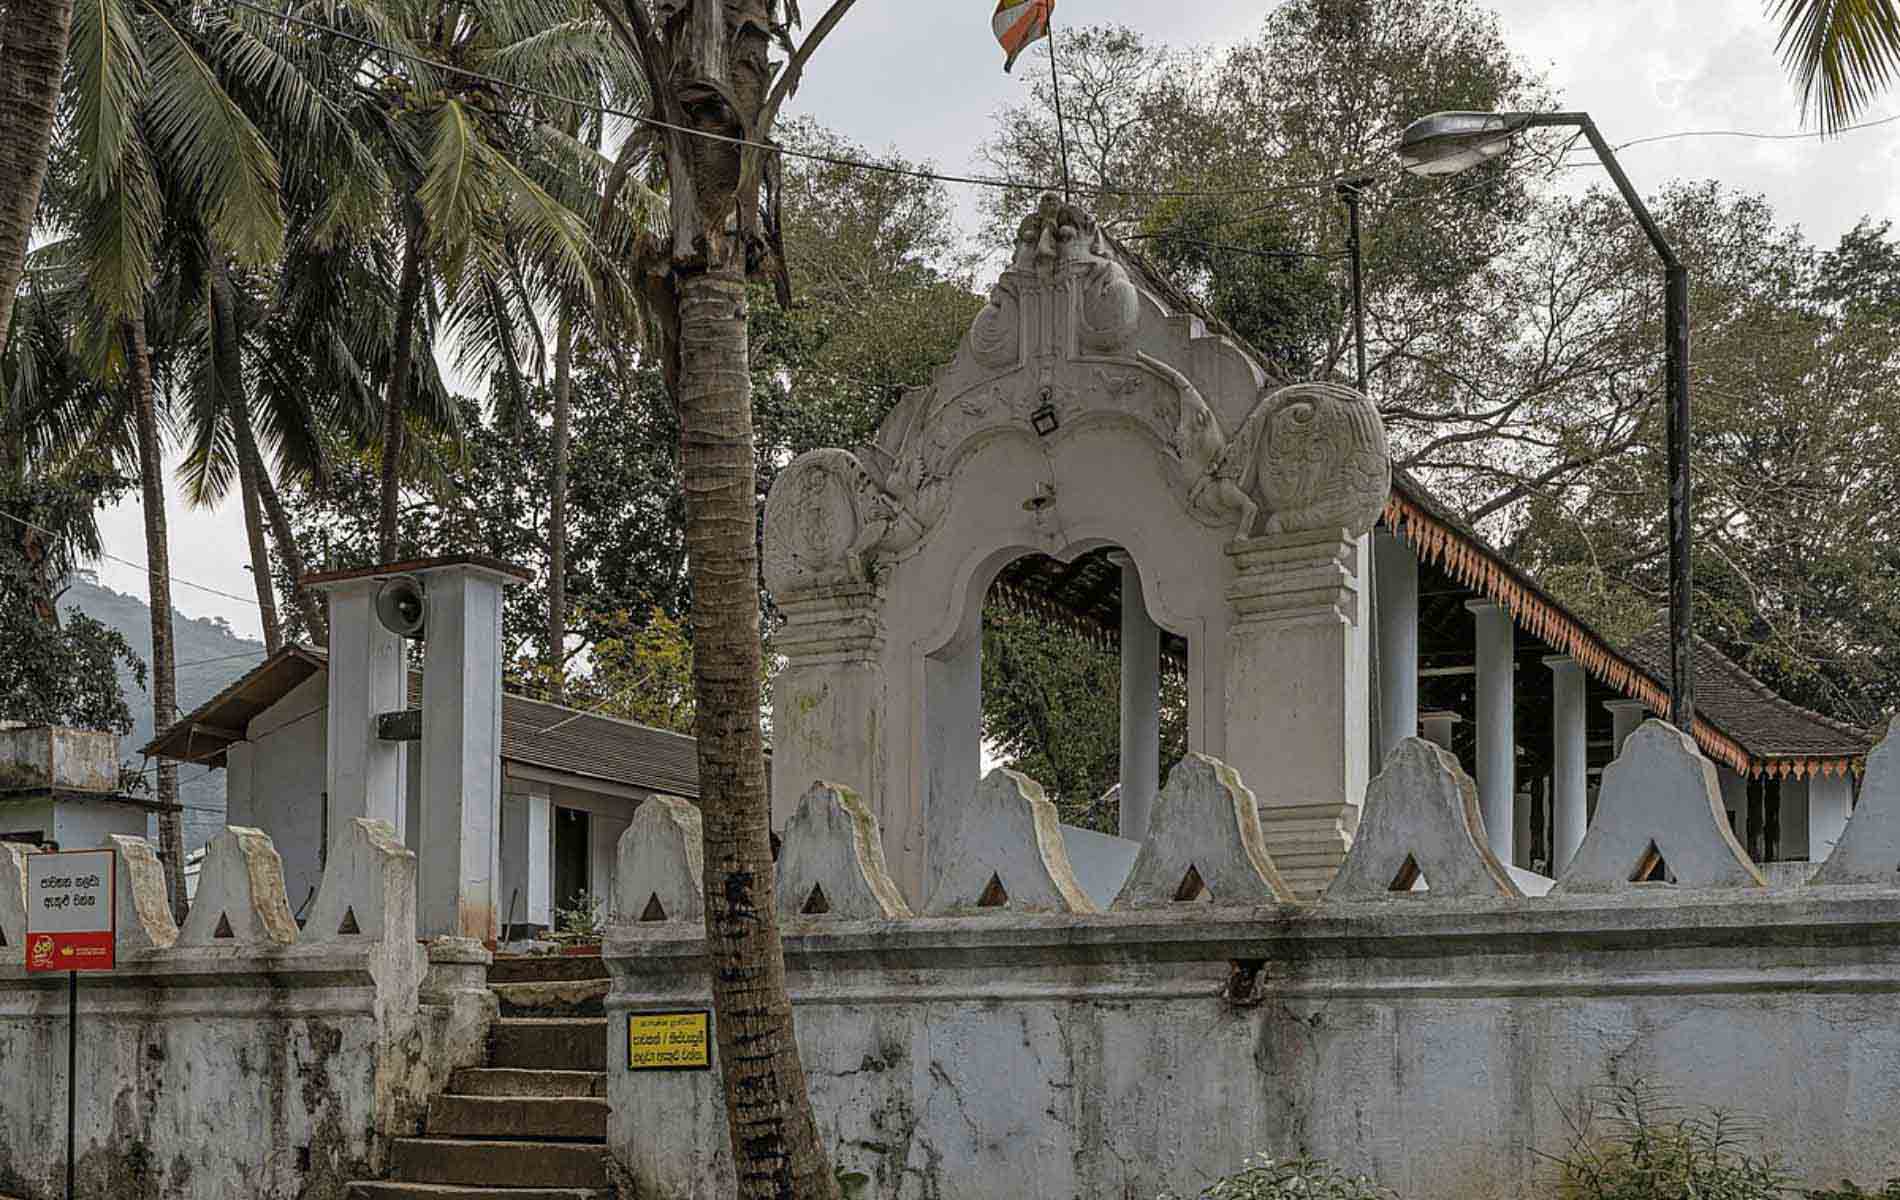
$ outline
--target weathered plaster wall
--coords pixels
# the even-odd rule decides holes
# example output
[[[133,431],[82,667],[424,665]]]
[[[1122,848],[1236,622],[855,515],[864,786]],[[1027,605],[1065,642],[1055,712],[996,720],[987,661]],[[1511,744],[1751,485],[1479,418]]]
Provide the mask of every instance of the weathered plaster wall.
[[[342,1196],[342,1185],[372,1164],[380,1035],[375,1010],[376,983],[364,954],[327,952],[259,956],[251,949],[153,952],[108,978],[84,980],[81,988],[77,1127],[80,1194],[99,1197]],[[62,976],[25,979],[17,967],[0,971],[0,1079],[7,1080],[7,1102],[0,1106],[0,1193],[32,1198],[55,1196],[63,1182],[67,987]]]
[[[1185,1191],[1255,1152],[1310,1151],[1375,1175],[1409,1200],[1503,1200],[1519,1196],[1565,1139],[1564,1114],[1603,1081],[1649,1079],[1684,1104],[1725,1106],[1761,1118],[1765,1141],[1807,1179],[1877,1182],[1900,1173],[1900,1027],[1900,893],[1835,890],[1746,900],[1655,894],[1616,901],[1505,900],[1445,906],[1410,899],[1305,911],[1275,907],[1191,920],[1174,911],[1143,915],[967,918],[843,926],[787,939],[799,1037],[824,1138],[839,1162],[875,1177],[877,1195],[919,1200],[992,1194],[996,1179],[1036,1180],[1035,1195],[1150,1199],[1167,1185]],[[731,1185],[717,1075],[630,1074],[614,1045],[612,1141],[628,1166],[670,1200],[713,1198]],[[706,1005],[697,943],[628,930],[609,947],[616,983],[609,1012]]]
[[[1192,753],[1170,775],[1131,873],[1107,911],[1080,894],[1052,807],[1031,780],[998,770],[973,793],[927,918],[870,897],[894,897],[872,809],[843,788],[812,787],[786,830],[779,904],[799,1040],[822,1133],[839,1163],[874,1176],[879,1196],[923,1200],[996,1194],[997,1180],[1033,1181],[1035,1196],[1150,1199],[1165,1188],[1187,1193],[1255,1153],[1312,1153],[1374,1176],[1408,1200],[1513,1200],[1532,1191],[1597,1087],[1644,1080],[1686,1108],[1731,1110],[1757,1121],[1764,1147],[1815,1186],[1900,1177],[1900,1025],[1900,731],[1871,755],[1859,806],[1827,866],[1771,886],[1730,832],[1716,772],[1686,736],[1655,720],[1636,730],[1605,773],[1597,818],[1550,895],[1530,897],[1489,847],[1476,787],[1449,754],[1418,738],[1401,742],[1371,785],[1351,852],[1316,904],[1297,904],[1240,772]],[[644,1196],[712,1200],[731,1186],[717,1076],[630,1072],[622,1042],[610,1043],[611,1144]],[[608,937],[610,1031],[630,1013],[706,1006],[704,948],[694,923],[617,925]],[[695,813],[634,828],[647,852],[621,859],[631,894],[698,895]],[[802,901],[817,889],[842,899],[825,914]]]
[[[342,1200],[348,1181],[378,1174],[389,1138],[412,1130],[417,1115],[453,1063],[443,1050],[469,1034],[451,1004],[417,1003],[425,965],[414,935],[414,858],[387,827],[359,821],[335,859],[303,931],[291,923],[281,884],[281,862],[263,835],[241,829],[221,835],[209,847],[193,916],[181,931],[169,923],[157,858],[137,839],[120,839],[118,970],[81,980],[77,1128],[79,1194],[86,1197]],[[12,935],[0,953],[0,1195],[49,1200],[63,1191],[67,1032],[65,977],[26,975],[20,939]],[[0,856],[0,889],[18,886],[21,856]],[[220,916],[234,936],[218,937]]]

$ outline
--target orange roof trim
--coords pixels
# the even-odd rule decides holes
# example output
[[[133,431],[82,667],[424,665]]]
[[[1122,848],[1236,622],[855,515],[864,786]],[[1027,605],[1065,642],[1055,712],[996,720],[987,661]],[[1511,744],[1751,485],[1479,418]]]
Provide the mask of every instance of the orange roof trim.
[[[1659,712],[1668,710],[1667,688],[1622,655],[1528,579],[1464,533],[1395,487],[1383,515],[1388,530],[1405,539],[1422,559],[1443,568],[1453,578],[1506,608],[1517,625],[1576,660],[1587,672],[1611,688]],[[1794,778],[1859,774],[1865,759],[1839,757],[1755,758],[1735,739],[1698,715],[1693,736],[1705,754],[1742,774]]]

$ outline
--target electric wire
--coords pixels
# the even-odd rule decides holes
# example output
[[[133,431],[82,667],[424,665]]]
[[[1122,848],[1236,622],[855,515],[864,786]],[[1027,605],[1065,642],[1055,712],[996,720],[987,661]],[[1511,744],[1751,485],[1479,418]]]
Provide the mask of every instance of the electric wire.
[[[277,11],[248,0],[225,0],[225,4],[332,36],[436,70],[582,110],[617,117],[654,128],[778,155],[855,169],[947,183],[1019,191],[1060,191],[1061,183],[951,174],[789,148],[769,143],[683,126],[646,114],[618,108],[447,63],[322,22]],[[1253,187],[1212,190],[1127,188],[1077,182],[1072,185],[1072,191],[1122,197],[1168,199],[1290,194],[1336,186],[1338,176],[1264,188]]]
[[[255,597],[244,597],[168,573],[165,577],[172,583],[257,607],[258,603]],[[71,535],[63,534],[46,528],[1,508],[0,515],[25,527],[57,540],[71,540]],[[101,550],[96,557],[108,560],[149,573],[150,569],[148,564],[141,563]]]

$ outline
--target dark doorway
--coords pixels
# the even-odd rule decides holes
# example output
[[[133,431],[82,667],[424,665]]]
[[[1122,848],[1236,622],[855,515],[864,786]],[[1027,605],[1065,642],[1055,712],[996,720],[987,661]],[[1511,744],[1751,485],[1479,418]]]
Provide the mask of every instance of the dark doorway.
[[[557,807],[554,836],[554,904],[557,909],[572,909],[580,907],[579,898],[589,891],[591,828],[590,815],[584,811]]]

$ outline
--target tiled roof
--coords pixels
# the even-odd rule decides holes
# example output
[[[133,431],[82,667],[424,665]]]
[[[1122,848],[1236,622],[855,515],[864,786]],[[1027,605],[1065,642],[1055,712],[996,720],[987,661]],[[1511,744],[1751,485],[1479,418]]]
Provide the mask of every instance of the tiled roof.
[[[1874,739],[1867,733],[1786,700],[1700,636],[1693,638],[1694,696],[1698,717],[1706,718],[1746,746],[1756,758],[1793,759],[1856,757],[1868,753]],[[1658,621],[1627,647],[1627,654],[1659,679],[1668,679],[1670,670],[1667,623]]]
[[[697,800],[698,792],[695,740],[691,737],[506,693],[503,700],[501,752],[504,761]],[[328,658],[323,650],[293,645],[284,648],[152,740],[143,750],[146,755],[222,767],[226,748],[240,739],[250,719],[288,695],[293,688],[325,667]],[[411,676],[411,702],[418,698],[418,676]]]
[[[627,721],[584,712],[511,694],[504,695],[501,753],[504,760],[588,777],[695,800],[699,793],[695,738]]]

